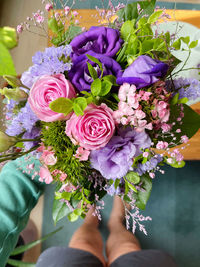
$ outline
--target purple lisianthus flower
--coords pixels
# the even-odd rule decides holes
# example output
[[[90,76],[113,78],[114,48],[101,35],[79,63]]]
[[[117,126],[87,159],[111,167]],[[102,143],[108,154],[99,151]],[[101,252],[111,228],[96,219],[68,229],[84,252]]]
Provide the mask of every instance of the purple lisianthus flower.
[[[105,55],[109,57],[114,57],[118,51],[120,49],[123,42],[120,38],[120,36],[119,31],[111,28],[92,26],[89,31],[83,33],[75,37],[70,44],[72,47],[73,51],[71,55],[72,59],[74,60],[79,56],[88,52],[89,51],[93,51],[93,52]]]
[[[158,81],[158,77],[163,77],[165,76],[167,72],[169,67],[168,64],[162,62],[158,60],[155,60],[150,57],[145,55],[141,55],[126,69],[125,70],[121,77],[117,78],[117,83],[120,84],[126,83],[133,84],[137,87],[137,89],[148,86]]]
[[[99,76],[100,78],[101,72],[97,64],[89,60],[86,55],[82,55],[75,59],[73,66],[69,72],[68,71],[68,75],[69,79],[72,83],[77,89],[77,90],[81,91],[85,90],[86,91],[90,91],[91,85],[93,81],[92,77],[91,77],[88,69],[87,62],[88,62],[96,69]],[[103,71],[103,76],[109,75],[113,75],[116,77],[120,77],[121,75],[121,66],[113,59],[104,55],[93,53],[95,52],[89,51],[88,54],[96,58],[102,63]]]
[[[91,167],[99,171],[104,178],[111,179],[121,178],[126,175],[130,168],[133,163],[133,158],[136,157],[142,153],[141,148],[145,149],[151,147],[151,140],[149,136],[144,132],[138,132],[130,127],[124,129],[120,129],[117,136],[113,136],[108,144],[104,147],[98,150],[93,150],[90,155]]]

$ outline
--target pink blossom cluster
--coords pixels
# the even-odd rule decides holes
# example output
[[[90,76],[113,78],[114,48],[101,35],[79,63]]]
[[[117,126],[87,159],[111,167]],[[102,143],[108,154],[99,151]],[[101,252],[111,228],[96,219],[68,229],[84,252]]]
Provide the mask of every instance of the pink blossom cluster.
[[[118,110],[114,111],[113,114],[114,119],[117,124],[128,125],[133,125],[136,129],[138,131],[142,131],[146,129],[152,130],[152,122],[148,123],[146,117],[146,113],[142,111],[142,107],[140,103],[142,101],[149,101],[149,99],[152,93],[141,90],[137,93],[135,85],[131,85],[127,83],[125,83],[120,87],[118,95],[120,101],[118,105]]]
[[[125,83],[120,87],[118,95],[120,101],[118,104],[118,110],[115,111],[113,115],[116,123],[124,125],[131,125],[135,127],[137,131],[142,131],[146,129],[150,130],[155,129],[157,130],[161,128],[163,132],[167,132],[171,129],[171,125],[166,123],[169,119],[170,113],[170,108],[168,103],[169,97],[169,93],[164,89],[165,83],[161,82],[157,82],[155,86],[155,92],[150,92],[142,90],[136,91],[136,86]]]

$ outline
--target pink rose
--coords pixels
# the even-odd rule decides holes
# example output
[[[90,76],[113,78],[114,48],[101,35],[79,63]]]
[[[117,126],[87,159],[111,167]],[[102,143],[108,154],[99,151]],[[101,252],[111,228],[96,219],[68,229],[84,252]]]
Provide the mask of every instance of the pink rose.
[[[95,150],[106,145],[114,134],[115,126],[114,120],[112,116],[113,111],[104,104],[101,104],[101,106],[97,106],[91,103],[85,110],[83,116],[76,116],[74,113],[71,117],[66,123],[66,135],[70,137],[71,141],[75,144],[80,146],[88,150]]]
[[[40,166],[39,177],[40,175],[39,181],[41,182],[45,182],[46,184],[50,184],[53,180],[52,176],[51,175],[51,174],[46,166],[42,166],[41,168]]]
[[[71,98],[75,97],[76,95],[75,91],[73,87],[69,81],[64,78],[66,77],[62,74],[57,74],[52,76],[46,75],[40,77],[33,85],[30,91],[28,101],[32,110],[36,114],[39,119],[46,122],[50,122],[63,119],[66,118],[62,113],[57,113],[53,111],[49,108],[49,104],[53,101],[60,97]]]

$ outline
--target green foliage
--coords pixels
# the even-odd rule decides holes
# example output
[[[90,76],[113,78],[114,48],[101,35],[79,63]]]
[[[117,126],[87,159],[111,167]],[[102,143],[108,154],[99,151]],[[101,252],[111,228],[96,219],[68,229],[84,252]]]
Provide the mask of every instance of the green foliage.
[[[0,41],[7,49],[11,49],[15,47],[16,45],[17,47],[17,37],[16,30],[14,28],[8,27],[2,27],[4,28],[0,28]]]
[[[119,21],[125,21],[134,19],[138,20],[140,18],[145,15],[150,16],[154,11],[156,0],[153,0],[149,1],[139,1],[132,3],[131,3],[127,5],[122,9],[119,10],[117,14],[118,16]],[[140,5],[140,7],[142,10],[142,11],[139,15],[138,10],[138,5]]]
[[[66,204],[65,202],[61,202],[60,200],[56,199],[54,199],[53,206],[53,219],[55,224],[60,220],[65,217],[71,212],[69,208]]]
[[[140,181],[140,175],[139,177],[138,173],[131,171],[132,172],[128,172],[126,175],[126,179],[130,182],[134,184],[138,184]]]
[[[150,196],[152,188],[152,179],[147,175],[143,175],[141,176],[142,188],[145,190],[143,191],[138,191],[137,193],[133,193],[134,197],[136,200],[135,205],[140,209],[144,210],[146,206],[148,200]]]
[[[4,44],[0,42],[0,76],[5,75],[16,75],[16,72],[13,61],[8,49],[4,46]]]
[[[86,204],[91,204],[95,203],[95,194],[98,194],[100,198],[104,196],[106,191],[100,190],[99,186],[94,188],[93,182],[89,181],[88,178],[94,170],[92,170],[88,161],[81,161],[73,156],[76,154],[77,146],[74,145],[65,133],[66,121],[55,121],[57,122],[44,123],[42,129],[42,139],[45,147],[52,147],[53,151],[55,151],[55,155],[57,158],[57,163],[53,166],[49,166],[50,171],[58,169],[67,174],[66,182],[68,182],[73,185],[77,188],[69,192],[59,192],[58,190],[55,194],[55,198],[53,206],[53,218],[55,223],[67,215],[71,220],[75,220],[78,211],[72,214],[66,203],[60,202],[61,199],[68,201],[73,208],[77,211],[77,206],[80,201],[81,205],[79,212],[81,214],[77,216],[83,217],[86,212],[87,208]],[[58,182],[58,186],[57,190],[62,186],[58,176],[53,179]]]

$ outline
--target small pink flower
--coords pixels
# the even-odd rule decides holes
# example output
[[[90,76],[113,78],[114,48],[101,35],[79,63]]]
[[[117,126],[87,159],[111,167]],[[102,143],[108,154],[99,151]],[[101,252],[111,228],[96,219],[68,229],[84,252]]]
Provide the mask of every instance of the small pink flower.
[[[115,130],[115,123],[113,117],[113,111],[109,108],[103,103],[99,106],[92,104],[88,105],[84,112],[84,116],[78,116],[74,113],[71,117],[66,123],[66,134],[73,142],[77,142],[80,146],[88,150],[95,150],[106,145],[109,141],[113,135]]]
[[[177,129],[176,132],[177,133],[181,133],[181,129]]]
[[[122,101],[126,101],[127,95],[130,88],[130,85],[127,83],[125,83],[121,86],[120,87],[118,94],[118,98]]]
[[[130,120],[126,117],[122,117],[120,121],[122,125],[128,125],[129,121]]]
[[[146,117],[146,114],[141,110],[137,110],[135,111],[135,115],[138,119],[142,119]]]
[[[143,152],[143,157],[146,158],[149,156],[149,152]]]
[[[155,173],[149,173],[149,175],[152,179],[155,178]]]
[[[78,16],[78,12],[76,11],[71,12],[73,13],[74,17]]]
[[[86,149],[85,149],[82,147],[78,147],[77,151],[76,149],[76,153],[75,157],[79,159],[79,161],[87,161],[90,154],[90,151]]]
[[[45,6],[45,8],[48,12],[49,11],[53,9],[53,5],[49,3],[48,2]]]
[[[42,166],[44,167],[40,167],[39,176],[40,176],[39,181],[44,182],[47,184],[50,184],[53,180],[52,176],[51,175],[51,174],[46,166]]]
[[[187,143],[189,140],[187,136],[185,135],[183,136],[181,136],[181,142],[183,143]]]
[[[65,173],[61,173],[60,177],[59,178],[62,182],[67,178],[67,174]]]
[[[70,9],[70,7],[69,6],[65,6],[64,11],[64,12],[68,14],[68,13]]]
[[[141,99],[145,101],[148,101],[150,96],[152,93],[150,92],[144,92],[144,93]]]
[[[172,127],[171,125],[164,123],[161,125],[162,132],[165,133],[170,131]]]
[[[41,155],[42,161],[43,161],[45,165],[55,165],[57,161],[57,158],[53,155],[56,154],[52,151],[46,150],[44,150],[42,156]]]
[[[22,26],[21,24],[17,26],[17,33],[20,33],[18,34],[22,33],[23,29],[24,29],[23,24]]]
[[[167,158],[167,162],[170,164],[174,163],[173,162],[173,159],[171,158]]]
[[[168,143],[167,142],[159,141],[156,146],[157,149],[166,149],[168,147]]]

